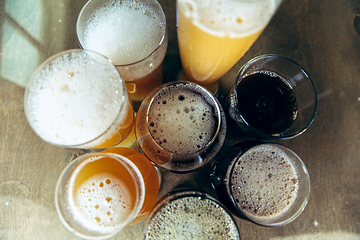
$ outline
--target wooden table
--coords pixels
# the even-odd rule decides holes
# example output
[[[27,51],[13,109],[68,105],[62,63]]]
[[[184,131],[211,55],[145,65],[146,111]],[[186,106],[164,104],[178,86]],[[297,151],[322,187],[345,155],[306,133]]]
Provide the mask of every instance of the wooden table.
[[[354,29],[354,8],[360,6],[360,0],[310,0],[299,1],[284,0],[279,10],[261,36],[241,60],[221,79],[219,99],[223,103],[240,67],[254,56],[267,53],[279,54],[293,59],[306,69],[313,80],[318,94],[318,112],[314,123],[306,132],[297,138],[278,142],[292,149],[302,158],[308,169],[311,180],[311,195],[305,211],[292,223],[283,227],[263,227],[242,219],[236,218],[243,239],[360,239],[360,37]],[[26,121],[23,109],[24,86],[37,66],[47,58],[63,50],[78,48],[75,30],[76,17],[86,0],[61,0],[57,1],[37,0],[24,1],[20,0],[5,1],[1,0],[0,5],[0,184],[0,239],[76,239],[61,224],[57,217],[54,205],[54,189],[59,174],[78,150],[61,149],[45,143],[34,133]],[[176,32],[175,0],[159,0],[166,12],[169,34],[169,46],[165,62],[166,81],[172,80],[180,64]],[[160,195],[165,194],[176,186],[183,185],[201,189],[215,195],[208,180],[208,168],[188,174],[175,174],[163,171],[163,178]],[[142,229],[144,222],[124,230],[113,239],[141,239]],[[242,140],[238,127],[229,121],[227,139],[221,151]]]

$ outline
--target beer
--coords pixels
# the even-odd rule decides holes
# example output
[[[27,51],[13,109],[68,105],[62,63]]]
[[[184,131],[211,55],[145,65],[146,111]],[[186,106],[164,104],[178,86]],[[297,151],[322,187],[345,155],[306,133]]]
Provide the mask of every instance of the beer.
[[[226,129],[225,117],[221,106],[211,93],[197,84],[186,82],[178,82],[163,85],[153,91],[142,103],[136,117],[136,135],[140,146],[145,155],[156,164],[168,169],[179,171],[187,171],[203,165],[210,161],[214,157],[221,147],[225,137]]]
[[[81,156],[70,163],[64,170],[59,179],[56,187],[55,196],[56,207],[61,221],[64,225],[78,236],[85,238],[98,236],[107,237],[112,236],[130,223],[138,214],[144,203],[145,193],[145,187],[144,180],[141,173],[134,163],[126,157],[118,154],[106,153],[89,153]]]
[[[240,59],[256,40],[262,32],[270,20],[279,5],[279,1],[267,0],[253,2],[243,1],[227,1],[219,0],[215,1],[201,0],[177,0],[177,30],[180,54],[183,68],[186,74],[191,80],[203,85],[207,85],[216,81],[221,77]]]
[[[107,148],[115,145],[125,140],[133,127],[134,117],[134,111],[124,83],[115,67],[105,57],[93,52],[82,50],[70,50],[51,57],[40,66],[34,74],[29,82],[25,92],[24,104],[27,120],[36,133],[45,141],[54,145],[65,147],[94,148]]]
[[[177,195],[163,198],[150,214],[147,222],[145,234],[145,239],[154,239],[158,240],[163,239],[216,239],[233,240],[240,239],[238,229],[234,220],[224,207],[218,203],[215,199],[203,193],[195,193],[184,192]]]
[[[229,149],[219,160],[214,166],[213,179],[213,184],[221,201],[238,216],[244,216],[258,224],[270,226],[286,224],[294,220],[302,211],[306,206],[310,191],[310,183],[308,174],[305,166],[297,155],[290,150],[280,145],[268,143],[252,142],[245,142],[236,145]]]
[[[237,84],[237,98],[239,105],[239,110],[248,123],[259,130],[269,135],[282,132],[289,128],[295,120],[297,116],[297,107],[295,95],[290,85],[280,76],[275,73],[264,71],[262,72],[256,72],[245,77]]]
[[[159,176],[157,171],[148,158],[139,152],[133,149],[120,147],[110,148],[102,151],[108,153],[114,153],[122,156],[127,158],[134,163],[139,170],[144,180],[145,186],[145,194],[144,203],[140,211],[137,216],[132,222],[131,224],[134,224],[140,221],[146,217],[155,204],[157,200],[158,196],[160,183],[159,182]]]
[[[127,85],[130,94],[133,100],[141,100],[153,89],[162,83],[163,73],[163,60],[166,52],[167,46],[166,24],[165,15],[160,5],[155,1],[111,1],[89,2],[83,9],[79,16],[77,27],[77,31],[80,44],[83,48],[92,50],[100,53],[112,60],[120,72]]]

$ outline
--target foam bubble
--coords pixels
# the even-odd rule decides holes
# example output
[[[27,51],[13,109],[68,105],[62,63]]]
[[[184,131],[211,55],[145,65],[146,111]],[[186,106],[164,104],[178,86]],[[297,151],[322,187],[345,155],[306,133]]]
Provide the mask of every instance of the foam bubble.
[[[169,85],[156,96],[149,110],[148,117],[149,129],[151,134],[157,143],[167,150],[176,153],[193,153],[202,150],[213,138],[218,126],[218,117],[216,113],[213,101],[204,91],[198,87],[187,84]]]
[[[131,199],[128,188],[126,190],[126,183],[124,183],[118,178],[110,174],[104,173],[94,175],[82,183],[79,188],[75,191],[74,202],[75,215],[84,222],[87,222],[88,226],[98,229],[104,229],[113,228],[123,223],[130,214],[132,209],[130,208],[131,204]]]
[[[159,210],[151,221],[146,233],[146,239],[175,239],[179,240],[186,239],[239,239],[236,224],[226,211],[225,209],[213,201],[205,198],[191,196],[177,199],[167,203]]]
[[[117,65],[121,65],[133,63],[143,59],[153,52],[159,45],[163,37],[165,30],[165,24],[151,7],[143,3],[139,3],[132,1],[116,1],[107,4],[97,10],[88,21],[85,27],[84,34],[84,48],[99,52],[111,59]]]
[[[232,171],[230,182],[231,190],[234,197],[239,208],[251,215],[255,217],[268,218],[273,218],[277,217],[288,210],[296,199],[298,191],[298,177],[295,169],[285,152],[276,146],[270,145],[259,145],[244,153],[236,162]]]
[[[125,101],[123,83],[115,67],[104,58],[93,55],[89,55],[85,52],[79,51],[65,54],[57,57],[50,62],[46,63],[43,67],[34,77],[34,79],[29,87],[25,103],[27,111],[27,117],[30,124],[38,135],[50,143],[62,145],[74,145],[81,144],[94,139],[108,129],[116,118],[121,108]]]
[[[204,31],[214,35],[222,37],[226,36],[235,37],[242,37],[250,35],[263,29],[267,25],[279,4],[279,0],[248,1],[229,1],[217,0],[213,1],[203,0],[179,0],[178,5],[184,13],[186,17],[191,19],[195,25]]]

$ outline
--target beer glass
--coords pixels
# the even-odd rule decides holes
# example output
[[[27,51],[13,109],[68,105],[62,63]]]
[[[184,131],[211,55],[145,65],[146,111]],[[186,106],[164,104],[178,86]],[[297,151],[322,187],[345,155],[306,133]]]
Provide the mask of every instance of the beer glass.
[[[174,82],[162,85],[149,94],[142,102],[136,115],[135,126],[136,137],[142,151],[154,164],[165,169],[176,172],[188,172],[203,166],[211,161],[219,151],[222,146],[225,139],[226,131],[226,121],[224,112],[219,102],[209,91],[197,84],[189,82]]]
[[[306,167],[298,155],[288,148],[279,144],[254,141],[249,141],[236,144],[227,151],[213,163],[212,183],[221,202],[226,206],[236,215],[240,217],[244,217],[258,224],[266,226],[279,226],[287,224],[296,219],[303,211],[307,204],[310,193],[310,179]]]
[[[317,94],[313,83],[306,71],[295,62],[287,58],[275,55],[262,55],[254,58],[244,65],[240,70],[237,77],[236,82],[229,95],[228,101],[229,115],[238,125],[245,132],[259,139],[288,139],[293,138],[305,132],[314,120],[317,109]]]
[[[163,62],[167,48],[168,40],[166,29],[166,18],[163,10],[159,3],[155,0],[141,0],[137,1],[127,0],[89,0],[82,9],[77,20],[76,30],[79,43],[82,48],[92,50],[100,53],[106,56],[113,61],[125,81],[131,97],[134,101],[140,101],[153,89],[162,84],[163,76]]]
[[[256,1],[240,0],[177,0],[177,34],[183,72],[179,75],[179,80],[187,79],[207,87],[210,91],[215,92],[217,88],[218,81],[246,52],[256,40],[268,24],[281,2],[281,0],[260,0]]]
[[[239,231],[235,222],[231,215],[223,205],[217,200],[208,194],[198,191],[186,190],[169,193],[160,199],[150,214],[146,221],[144,239],[155,239],[159,240],[164,239],[196,239],[200,240],[205,239],[228,239],[239,240],[240,238]]]
[[[55,197],[55,205],[58,216],[61,222],[70,232],[79,237],[87,239],[102,239],[111,237],[120,231],[135,219],[143,207],[146,193],[144,179],[142,173],[130,159],[122,155],[111,153],[87,153],[82,155],[68,164],[61,174],[56,184]]]
[[[124,82],[114,65],[105,57],[92,51],[77,49],[62,52],[51,57],[41,64],[32,76],[26,87],[24,101],[24,108],[27,120],[34,131],[45,141],[56,146],[70,148],[108,148],[120,143],[126,139],[133,128],[135,118],[132,104]]]

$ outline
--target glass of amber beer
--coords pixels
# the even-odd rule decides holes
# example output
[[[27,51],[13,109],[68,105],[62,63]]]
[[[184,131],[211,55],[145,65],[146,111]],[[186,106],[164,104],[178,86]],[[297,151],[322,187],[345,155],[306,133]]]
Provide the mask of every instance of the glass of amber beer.
[[[240,236],[238,228],[234,219],[225,207],[216,199],[205,192],[189,190],[179,190],[167,194],[159,200],[147,219],[145,229],[144,240],[157,239],[155,240],[170,239],[195,239],[199,240],[212,239],[235,240],[240,240]]]
[[[259,139],[288,139],[293,138],[305,132],[314,120],[317,109],[317,94],[313,83],[307,72],[299,65],[295,62],[285,57],[270,54],[255,57],[248,62],[240,69],[235,83],[229,95],[228,101],[230,117],[234,120],[243,131]]]
[[[76,236],[87,239],[99,239],[108,238],[114,235],[130,224],[136,223],[148,213],[157,200],[158,189],[157,174],[155,168],[145,156],[135,150],[126,148],[117,148],[117,149],[99,153],[88,153],[80,156],[68,164],[61,174],[57,182],[55,193],[55,206],[60,220],[65,227]],[[145,181],[152,181],[153,186],[145,184]],[[156,187],[153,192],[146,187]],[[151,168],[140,167],[144,164]]]
[[[27,120],[32,128],[44,141],[57,146],[69,148],[107,148],[117,145],[126,139],[133,128],[135,118],[132,104],[124,82],[116,68],[106,57],[91,51],[78,49],[65,51],[53,56],[40,65],[31,78],[25,90],[24,107]]]
[[[165,84],[152,91],[142,102],[136,115],[135,126],[136,137],[140,147],[144,154],[154,163],[158,166],[171,171],[178,172],[188,172],[203,166],[210,162],[216,155],[222,146],[225,139],[226,131],[226,123],[224,111],[218,101],[211,92],[197,84],[190,82],[174,82]]]
[[[179,80],[188,79],[204,86],[214,93],[217,87],[217,81],[240,59],[256,40],[268,24],[281,2],[281,0],[259,0],[255,1],[243,0],[177,0],[177,33],[180,53],[183,70],[179,77]]]
[[[168,41],[166,27],[166,18],[163,10],[159,3],[155,0],[142,0],[138,1],[128,0],[90,0],[85,5],[78,16],[76,30],[79,43],[82,48],[92,50],[100,53],[106,56],[113,61],[125,81],[131,97],[134,101],[140,101],[153,89],[162,84],[163,76],[163,62],[167,48]]]

